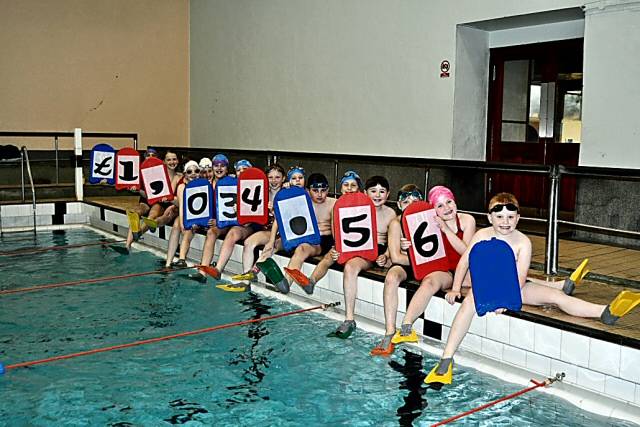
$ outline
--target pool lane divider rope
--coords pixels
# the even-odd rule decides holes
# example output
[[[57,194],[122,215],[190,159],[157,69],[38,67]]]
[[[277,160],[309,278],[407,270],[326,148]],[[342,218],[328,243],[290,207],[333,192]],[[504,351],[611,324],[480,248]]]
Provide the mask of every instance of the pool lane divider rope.
[[[550,385],[557,381],[561,382],[566,375],[563,373],[556,373],[555,377],[551,378],[548,378],[541,382],[532,379],[530,380],[534,385],[521,390],[472,409],[459,414],[431,425],[433,427],[441,426],[452,422],[500,403],[514,398],[541,387],[545,387]]]
[[[0,376],[9,370],[53,362],[55,361],[68,359],[121,349],[149,344],[163,341],[206,333],[248,324],[267,321],[302,313],[315,310],[321,309],[325,310],[329,308],[339,306],[341,302],[335,302],[282,313],[274,315],[219,325],[206,328],[153,338],[122,344],[100,348],[47,358],[30,361],[7,365],[0,364]]]
[[[82,247],[97,246],[105,246],[110,245],[116,243],[121,243],[127,240],[121,239],[122,240],[108,241],[104,241],[92,242],[77,244],[60,245],[40,248],[31,248],[21,249],[10,251],[0,252],[0,256],[17,256],[40,253],[50,251],[59,250],[63,250]]]
[[[54,288],[75,286],[80,285],[97,283],[120,280],[131,278],[157,274],[165,274],[186,269],[201,267],[199,266],[194,266],[190,267],[185,267],[165,268],[157,270],[136,273],[87,279],[83,279],[72,281],[39,285],[31,287],[5,290],[0,290],[0,296],[4,295],[40,291]]]

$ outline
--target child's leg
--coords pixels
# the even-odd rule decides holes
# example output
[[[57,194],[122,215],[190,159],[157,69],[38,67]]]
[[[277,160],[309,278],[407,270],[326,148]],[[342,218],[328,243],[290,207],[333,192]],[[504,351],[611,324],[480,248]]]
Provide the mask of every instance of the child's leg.
[[[144,203],[139,203],[137,207],[133,210],[140,216],[144,216],[148,213],[150,209],[148,205]],[[130,226],[129,228],[125,245],[128,250],[131,246],[134,240],[134,236]]]
[[[303,243],[296,248],[293,255],[290,260],[287,267],[290,269],[295,269],[299,270],[306,259],[313,256],[320,254],[321,250],[320,245],[312,245],[305,243]],[[287,273],[285,276],[290,285],[293,280]]]
[[[343,274],[343,288],[345,304],[345,320],[354,320],[354,315],[357,292],[357,281],[359,273],[370,268],[374,264],[360,257],[356,257],[351,259],[345,264]]]
[[[419,316],[420,314],[424,312],[432,296],[441,289],[443,289],[451,287],[453,280],[452,274],[448,272],[436,271],[426,276],[422,281],[418,289],[412,298],[410,302],[402,322],[402,335],[409,335],[411,332],[411,326]]]
[[[176,252],[180,238],[180,225],[179,220],[175,220],[173,225],[171,229],[170,235],[168,241],[168,245],[165,266],[166,268],[170,267]]]
[[[332,259],[331,252],[327,252],[321,260],[316,266],[310,276],[310,282],[314,284],[321,280],[327,273],[329,268],[336,262]]]
[[[556,289],[560,289],[560,291],[563,287],[563,283],[565,282],[557,281],[558,282],[548,281],[543,279],[539,279],[534,277],[530,277],[528,276],[526,281],[531,282],[540,285],[550,287]]]
[[[522,303],[530,305],[536,305],[553,304],[569,315],[580,317],[599,318],[606,307],[606,306],[592,303],[567,295],[563,291],[529,282],[525,284],[522,290]]]
[[[221,231],[216,227],[210,227],[207,231],[205,242],[204,244],[202,256],[200,264],[204,266],[209,266],[213,258],[215,249],[215,244],[216,240],[221,233]]]
[[[251,270],[254,264],[254,252],[256,247],[264,245],[268,243],[270,235],[270,231],[260,231],[253,234],[245,239],[242,257],[243,267],[243,272],[247,272]]]
[[[190,230],[185,230],[182,235],[182,239],[180,244],[179,259],[182,260],[186,260],[186,258],[190,248],[190,244],[192,240],[194,235],[194,231]]]
[[[394,347],[392,340],[396,330],[395,327],[398,302],[398,290],[399,284],[407,278],[407,274],[402,266],[395,265],[389,269],[385,278],[383,298],[384,305],[385,325],[385,335],[379,344],[371,350],[371,355],[387,356],[393,353]]]
[[[167,209],[164,210],[163,214],[158,217],[156,221],[159,227],[170,223],[178,216],[178,207],[174,205],[170,205]]]
[[[391,335],[395,334],[396,328],[396,321],[398,302],[398,290],[400,283],[407,279],[407,274],[401,266],[394,266],[389,269],[385,279],[384,286],[383,301],[384,307],[386,335]]]
[[[450,330],[443,354],[442,359],[448,359],[452,358],[469,329],[473,319],[476,313],[473,295],[471,289],[466,296],[455,316]]]
[[[217,269],[221,274],[232,254],[237,242],[248,237],[252,233],[253,229],[247,226],[233,226],[228,232],[224,239],[216,265]]]

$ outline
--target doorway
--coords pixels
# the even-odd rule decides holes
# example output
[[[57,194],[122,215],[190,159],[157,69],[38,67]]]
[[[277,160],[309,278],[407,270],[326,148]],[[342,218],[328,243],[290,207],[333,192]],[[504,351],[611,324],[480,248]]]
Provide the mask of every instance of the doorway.
[[[581,138],[582,87],[583,55],[583,38],[570,40],[490,49],[487,160],[493,162],[524,164],[578,166]],[[533,208],[540,211],[546,207],[548,198],[547,177],[528,175],[496,174],[489,175],[488,196],[504,191],[514,193],[523,207]],[[560,191],[560,209],[571,218],[575,209],[576,189],[575,179],[563,178]]]

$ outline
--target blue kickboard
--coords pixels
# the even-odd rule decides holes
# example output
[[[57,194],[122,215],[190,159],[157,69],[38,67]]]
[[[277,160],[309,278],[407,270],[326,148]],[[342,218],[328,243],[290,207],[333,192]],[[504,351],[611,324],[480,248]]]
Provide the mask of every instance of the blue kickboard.
[[[479,316],[503,308],[515,311],[521,310],[522,303],[515,256],[510,246],[504,241],[493,238],[491,240],[483,241],[476,243],[471,250],[469,256],[469,266],[476,311]]]

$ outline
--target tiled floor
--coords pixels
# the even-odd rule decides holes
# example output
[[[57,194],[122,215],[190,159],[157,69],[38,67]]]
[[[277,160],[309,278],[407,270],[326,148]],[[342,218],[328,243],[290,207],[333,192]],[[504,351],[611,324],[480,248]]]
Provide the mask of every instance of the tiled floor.
[[[585,258],[589,258],[589,269],[593,272],[610,278],[609,283],[604,283],[586,279],[577,288],[573,296],[598,304],[608,304],[623,289],[638,290],[615,284],[615,278],[629,280],[640,281],[640,251],[604,245],[565,240],[561,240],[559,248],[559,266],[565,270],[572,270]],[[524,306],[524,311],[556,319],[565,322],[640,340],[640,308],[621,319],[616,326],[606,326],[596,319],[588,319],[573,317],[566,314],[554,307],[542,307]],[[91,202],[122,209],[129,210],[137,206],[138,200],[137,196],[86,198]],[[533,263],[544,264],[545,241],[544,237],[536,236],[530,236],[533,244]],[[536,270],[530,270],[531,275],[540,278],[545,278],[543,272]],[[559,276],[550,280],[564,280],[564,276]]]

